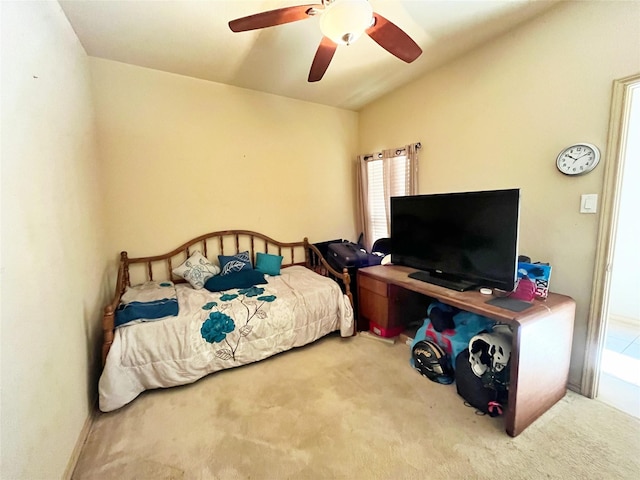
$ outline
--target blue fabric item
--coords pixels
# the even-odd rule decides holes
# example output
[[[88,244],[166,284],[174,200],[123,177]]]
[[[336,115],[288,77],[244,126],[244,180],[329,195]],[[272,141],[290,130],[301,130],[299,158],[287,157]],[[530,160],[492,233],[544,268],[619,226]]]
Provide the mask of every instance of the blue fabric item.
[[[242,269],[242,270],[224,275],[218,275],[210,278],[204,283],[204,288],[212,292],[224,291],[232,289],[250,288],[256,285],[267,283],[262,272],[251,269]]]
[[[177,298],[165,299],[150,302],[131,302],[127,304],[123,304],[119,306],[115,313],[115,327],[121,326],[136,320],[147,321],[153,321],[165,317],[178,315],[179,308]]]
[[[234,272],[238,272],[242,270],[252,269],[252,265],[249,256],[249,252],[245,251],[232,256],[219,255],[218,258],[221,270],[220,275],[224,276]]]
[[[414,339],[412,343],[411,350],[418,341],[426,339],[433,341],[442,347],[449,355],[452,363],[455,363],[455,359],[463,350],[467,348],[472,337],[483,331],[490,331],[496,322],[486,317],[466,311],[460,311],[452,317],[456,328],[442,331],[444,332],[437,332],[433,326],[429,318],[425,319],[424,323],[417,331]],[[439,302],[435,302],[430,305],[428,312],[433,308],[439,308],[443,310],[450,307]],[[413,357],[410,362],[413,367],[414,365]]]
[[[280,275],[280,270],[283,258],[282,256],[259,252],[258,251],[256,262],[256,269],[266,274],[275,276],[276,275]]]

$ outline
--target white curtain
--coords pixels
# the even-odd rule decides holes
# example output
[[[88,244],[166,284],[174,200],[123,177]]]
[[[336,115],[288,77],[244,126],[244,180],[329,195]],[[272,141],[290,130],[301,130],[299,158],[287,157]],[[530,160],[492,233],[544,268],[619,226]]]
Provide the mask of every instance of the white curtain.
[[[418,152],[420,148],[420,142],[399,148],[385,150],[371,154],[358,156],[358,192],[359,202],[358,217],[360,229],[364,235],[363,241],[365,248],[369,251],[376,239],[390,236],[390,198],[394,196],[414,195],[418,193]]]

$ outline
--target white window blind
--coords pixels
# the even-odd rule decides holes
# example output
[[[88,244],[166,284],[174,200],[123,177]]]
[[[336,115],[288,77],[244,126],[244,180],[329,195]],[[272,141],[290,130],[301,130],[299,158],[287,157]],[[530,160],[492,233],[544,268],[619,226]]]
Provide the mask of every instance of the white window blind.
[[[383,160],[374,160],[367,163],[368,185],[368,198],[370,233],[373,242],[379,238],[386,237],[388,232],[387,226],[385,205],[384,196],[384,187]]]
[[[390,197],[409,195],[411,169],[410,164],[406,155],[400,155],[388,158],[367,161],[368,199],[368,214],[369,230],[372,241],[390,236],[389,227]]]

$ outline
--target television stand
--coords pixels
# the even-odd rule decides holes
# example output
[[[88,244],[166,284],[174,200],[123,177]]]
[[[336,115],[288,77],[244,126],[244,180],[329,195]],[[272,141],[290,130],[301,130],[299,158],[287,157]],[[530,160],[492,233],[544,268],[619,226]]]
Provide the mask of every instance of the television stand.
[[[418,280],[461,292],[462,292],[476,288],[478,285],[469,281],[458,279],[451,279],[441,276],[433,275],[425,271],[418,270],[409,274],[408,277]]]
[[[358,300],[359,306],[358,325],[361,329],[370,322],[390,331],[425,319],[428,305],[435,300],[463,310],[475,313],[510,326],[513,333],[508,400],[505,415],[506,432],[513,437],[518,435],[563,397],[566,393],[573,335],[575,301],[568,296],[550,293],[546,300],[536,300],[524,311],[516,312],[485,303],[493,297],[474,291],[460,292],[423,282],[410,277],[416,270],[408,267],[391,265],[360,268],[357,273]]]

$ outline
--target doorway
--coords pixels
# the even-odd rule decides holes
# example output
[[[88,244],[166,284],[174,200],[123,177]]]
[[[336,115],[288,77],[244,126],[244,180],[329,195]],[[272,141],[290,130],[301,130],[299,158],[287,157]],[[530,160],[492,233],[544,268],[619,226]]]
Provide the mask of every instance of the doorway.
[[[640,131],[640,74],[614,82],[604,188],[602,218],[598,241],[598,248],[582,386],[582,391],[586,396],[599,399],[640,419],[640,280],[640,254],[637,247],[637,239],[640,235],[640,230],[637,225],[635,208],[640,202],[640,193],[637,188],[640,181],[640,137],[631,133]]]

